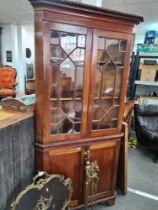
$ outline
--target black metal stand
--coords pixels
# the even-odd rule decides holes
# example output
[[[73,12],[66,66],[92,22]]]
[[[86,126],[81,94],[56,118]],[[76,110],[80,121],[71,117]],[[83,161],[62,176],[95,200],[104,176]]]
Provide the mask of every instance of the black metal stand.
[[[158,56],[145,54],[146,53],[140,54],[142,53],[137,52],[136,56],[134,52],[132,54],[130,69],[130,71],[128,83],[127,98],[131,99],[129,100],[134,100],[135,96],[136,89],[137,85],[135,83],[136,79],[137,81],[138,75],[139,71],[138,73],[141,58],[148,59],[154,59],[152,58],[158,59]]]

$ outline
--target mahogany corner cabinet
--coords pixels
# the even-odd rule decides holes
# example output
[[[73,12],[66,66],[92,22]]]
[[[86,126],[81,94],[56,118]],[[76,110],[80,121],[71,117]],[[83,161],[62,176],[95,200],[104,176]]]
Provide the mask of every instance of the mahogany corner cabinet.
[[[72,181],[73,191],[71,202],[71,207],[76,208],[84,207],[97,202],[104,202],[109,205],[113,205],[115,201],[116,193],[115,194],[120,143],[122,135],[122,123],[130,57],[131,48],[133,39],[133,26],[143,21],[143,17],[136,15],[128,14],[79,3],[59,0],[30,0],[34,8],[35,16],[35,37],[36,59],[36,164],[37,170],[43,170],[49,173],[62,174],[66,177],[70,177]]]

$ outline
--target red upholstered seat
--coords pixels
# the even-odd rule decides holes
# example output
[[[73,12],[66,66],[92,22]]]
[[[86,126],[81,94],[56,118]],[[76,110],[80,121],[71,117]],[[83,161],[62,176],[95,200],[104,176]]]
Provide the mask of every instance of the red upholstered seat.
[[[10,67],[0,67],[0,97],[11,96],[15,96],[16,94],[15,89],[16,84],[17,86],[17,82],[15,82],[16,76],[16,70],[14,68]]]

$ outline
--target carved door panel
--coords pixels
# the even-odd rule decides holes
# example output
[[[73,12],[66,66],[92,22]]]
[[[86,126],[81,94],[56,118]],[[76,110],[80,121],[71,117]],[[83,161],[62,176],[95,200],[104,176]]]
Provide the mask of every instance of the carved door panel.
[[[98,175],[97,193],[96,194],[95,199],[101,199],[106,197],[107,196],[113,195],[115,188],[116,179],[117,169],[117,163],[119,152],[119,142],[117,141],[110,141],[105,143],[96,145],[91,145],[89,149],[90,149],[90,157],[91,161],[96,161],[97,164],[99,168]]]
[[[73,190],[71,206],[75,206],[80,204],[81,202],[83,175],[83,168],[82,151],[80,147],[76,148],[74,148],[58,150],[54,150],[49,152],[49,173],[55,173],[63,175],[66,177],[70,177],[72,181],[72,186]]]
[[[88,199],[88,202],[92,202],[95,200],[104,199],[108,196],[114,196],[115,187],[116,185],[117,163],[119,152],[119,141],[110,141],[100,144],[96,144],[88,146],[74,148],[70,148],[58,150],[49,151],[49,159],[48,157],[49,163],[49,173],[61,174],[66,177],[70,177],[72,181],[73,192],[71,206],[75,206],[81,204],[86,204],[86,200]],[[85,171],[86,164],[85,159],[86,161],[87,147],[90,155],[90,162],[96,161],[99,168],[98,175],[98,180],[96,185],[90,183],[88,193],[87,195],[86,190],[86,169]]]

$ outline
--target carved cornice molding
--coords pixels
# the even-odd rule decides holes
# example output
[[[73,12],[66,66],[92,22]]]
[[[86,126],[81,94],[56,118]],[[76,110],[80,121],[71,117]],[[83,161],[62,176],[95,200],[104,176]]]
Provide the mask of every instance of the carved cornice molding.
[[[140,24],[139,23],[144,21],[143,17],[138,15],[128,14],[130,13],[125,13],[113,10],[103,8],[95,6],[82,3],[74,2],[75,1],[63,0],[29,0],[34,7],[41,5],[46,6],[44,5],[53,6],[59,6],[66,9],[71,9],[75,10],[80,11],[91,13],[98,15],[100,15],[112,17],[124,19],[132,21],[136,24]]]

